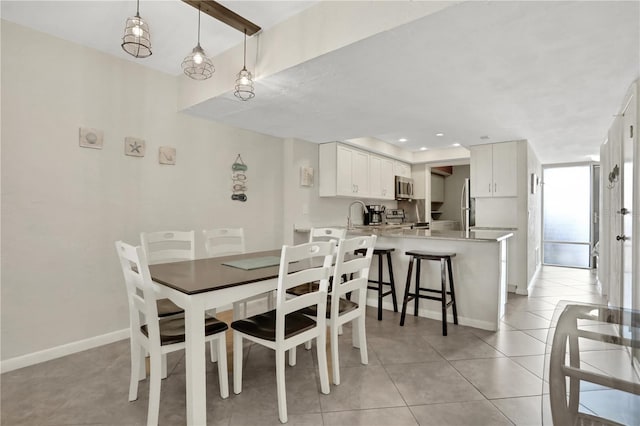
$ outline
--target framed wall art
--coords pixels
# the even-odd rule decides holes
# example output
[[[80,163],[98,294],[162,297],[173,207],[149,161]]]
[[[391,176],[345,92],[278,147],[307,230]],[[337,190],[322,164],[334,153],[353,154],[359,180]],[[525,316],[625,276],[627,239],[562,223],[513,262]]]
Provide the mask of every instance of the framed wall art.
[[[102,149],[103,145],[103,131],[98,129],[89,128],[81,127],[79,130],[79,146],[81,147],[97,149]]]
[[[125,155],[139,157],[144,157],[145,153],[146,145],[144,140],[136,138],[130,137],[125,137],[124,147]]]
[[[159,148],[159,163],[167,165],[176,165],[176,148],[167,146],[163,146]]]

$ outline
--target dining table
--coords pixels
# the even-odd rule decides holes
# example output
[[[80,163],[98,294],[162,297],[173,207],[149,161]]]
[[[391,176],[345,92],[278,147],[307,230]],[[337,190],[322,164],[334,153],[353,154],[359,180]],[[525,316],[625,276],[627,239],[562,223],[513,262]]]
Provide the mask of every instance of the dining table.
[[[269,250],[235,255],[150,265],[150,272],[158,297],[166,297],[185,310],[185,345],[187,425],[206,425],[206,367],[204,323],[207,310],[221,308],[250,297],[275,290],[277,285],[281,250]],[[305,265],[299,265],[302,270]]]

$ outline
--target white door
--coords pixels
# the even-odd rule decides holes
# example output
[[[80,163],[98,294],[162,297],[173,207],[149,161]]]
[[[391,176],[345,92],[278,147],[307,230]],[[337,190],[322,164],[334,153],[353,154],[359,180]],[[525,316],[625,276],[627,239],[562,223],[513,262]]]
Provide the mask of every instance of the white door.
[[[622,307],[629,309],[634,308],[633,267],[633,253],[632,246],[634,202],[634,178],[633,174],[634,170],[634,134],[636,126],[636,97],[632,94],[629,100],[628,105],[623,113],[622,122],[622,156],[623,164],[621,172],[622,196],[619,213],[622,217],[622,230],[620,235],[616,236],[617,241],[622,245],[622,286],[621,293]],[[624,327],[623,333],[624,337],[630,337],[629,328]]]

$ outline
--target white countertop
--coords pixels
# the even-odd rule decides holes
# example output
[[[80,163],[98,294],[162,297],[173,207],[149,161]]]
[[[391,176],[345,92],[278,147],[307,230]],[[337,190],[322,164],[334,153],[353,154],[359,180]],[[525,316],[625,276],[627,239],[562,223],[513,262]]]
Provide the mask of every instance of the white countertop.
[[[383,237],[396,238],[434,239],[464,241],[489,242],[498,242],[509,238],[513,236],[513,232],[490,230],[478,230],[466,232],[465,231],[443,230],[415,229],[368,230],[364,229],[352,229],[347,232],[351,235],[364,235],[375,234]]]

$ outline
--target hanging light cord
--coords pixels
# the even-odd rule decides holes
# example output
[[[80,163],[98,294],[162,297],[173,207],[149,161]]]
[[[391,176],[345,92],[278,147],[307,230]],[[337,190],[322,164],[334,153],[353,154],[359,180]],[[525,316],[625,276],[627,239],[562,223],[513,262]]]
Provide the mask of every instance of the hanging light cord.
[[[198,34],[197,41],[198,47],[200,44],[200,27],[201,11],[200,6],[199,4],[198,11]]]
[[[246,45],[247,31],[245,27],[244,32],[244,48],[243,65],[243,70],[246,70]]]
[[[139,11],[139,0],[137,0],[136,16],[136,17],[140,18]]]

